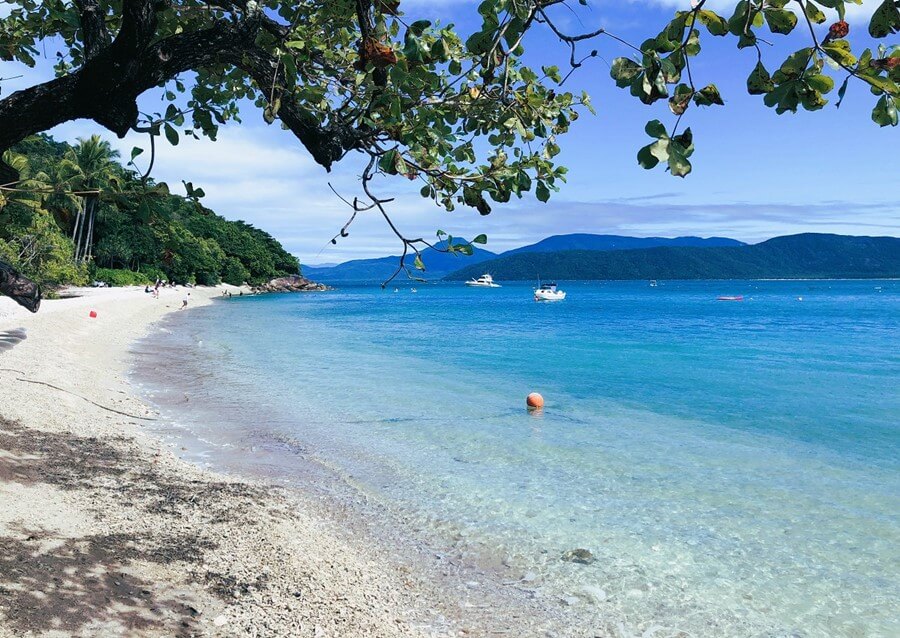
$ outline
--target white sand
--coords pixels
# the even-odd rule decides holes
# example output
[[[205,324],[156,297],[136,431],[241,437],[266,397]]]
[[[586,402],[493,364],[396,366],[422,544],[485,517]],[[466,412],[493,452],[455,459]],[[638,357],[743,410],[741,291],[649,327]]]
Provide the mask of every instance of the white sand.
[[[151,322],[178,308],[187,290],[163,290],[159,301],[137,288],[83,290],[80,298],[46,301],[36,316],[0,297],[0,331],[24,327],[28,338],[0,355],[0,604],[0,638],[37,635],[144,636],[205,635],[240,636],[385,636],[444,635],[450,628],[419,630],[430,606],[419,598],[422,592],[399,567],[341,537],[329,525],[278,490],[251,485],[204,471],[182,460],[141,429],[141,422],[100,408],[70,393],[17,380],[43,381],[127,414],[152,417],[152,411],[132,395],[124,374],[129,344],[145,332]],[[222,289],[191,289],[190,308],[209,303]]]

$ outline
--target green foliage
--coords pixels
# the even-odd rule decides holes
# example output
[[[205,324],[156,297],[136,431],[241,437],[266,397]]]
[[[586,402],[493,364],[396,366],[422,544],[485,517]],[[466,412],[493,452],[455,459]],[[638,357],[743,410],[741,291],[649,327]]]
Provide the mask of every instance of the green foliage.
[[[142,286],[154,283],[156,279],[151,279],[146,273],[120,269],[96,268],[93,274],[93,280],[102,281],[113,287],[128,286]]]
[[[23,171],[22,191],[10,192],[0,204],[0,257],[43,285],[87,284],[89,265],[96,270],[93,277],[115,285],[140,285],[160,279],[214,285],[223,280],[233,283],[259,283],[275,277],[299,273],[299,263],[270,235],[244,222],[231,222],[188,200],[169,194],[164,185],[139,183],[131,173],[112,160],[116,155],[100,139],[88,140],[75,147],[56,142],[46,136],[34,136],[18,145],[4,157]],[[72,238],[81,201],[70,193],[72,188],[100,188],[90,260],[75,259]]]
[[[545,203],[566,179],[566,168],[558,164],[560,140],[584,111],[594,112],[588,94],[570,87],[569,76],[598,51],[582,54],[578,48],[604,36],[631,48],[631,54],[612,60],[610,73],[616,84],[647,106],[666,99],[675,121],[637,156],[645,169],[662,164],[674,175],[683,177],[691,171],[692,134],[679,128],[694,107],[722,108],[726,102],[712,78],[699,78],[703,65],[691,66],[711,36],[730,40],[748,55],[748,68],[730,67],[743,76],[752,65],[746,89],[779,114],[821,110],[828,104],[838,79],[838,105],[852,80],[860,82],[874,94],[872,118],[879,126],[896,126],[900,91],[900,48],[885,42],[865,50],[850,41],[860,33],[882,40],[900,31],[900,0],[880,0],[868,24],[844,24],[847,0],[736,0],[728,13],[719,13],[705,0],[675,14],[659,33],[637,46],[601,29],[589,34],[566,34],[561,26],[575,8],[543,0],[483,0],[477,4],[477,24],[470,34],[435,20],[409,21],[402,16],[403,3],[370,0],[215,2],[186,0],[176,3],[99,1],[100,26],[114,37],[134,14],[153,14],[154,19],[140,24],[152,31],[139,46],[114,50],[117,87],[158,87],[164,107],[118,126],[141,128],[157,143],[177,144],[186,136],[216,138],[219,126],[241,117],[239,105],[252,103],[270,125],[277,119],[303,142],[316,161],[326,167],[357,150],[372,160],[362,177],[365,184],[377,174],[422,181],[421,195],[450,211],[465,205],[486,216],[494,205],[530,195]],[[34,65],[37,56],[57,57],[56,72],[62,76],[111,62],[102,55],[90,57],[83,16],[77,2],[18,0],[0,23],[0,58]],[[254,280],[286,269],[286,262],[263,236],[247,231],[239,241],[215,228],[214,238],[226,255],[238,258]],[[101,247],[105,263],[147,263],[146,243],[179,244],[154,225],[152,238],[133,236],[123,227]],[[547,29],[570,50],[566,69],[551,64],[539,52],[526,54],[532,29]],[[162,261],[172,273],[209,279],[224,273],[207,269],[215,249],[196,247],[183,236],[183,249],[199,257],[177,264]],[[135,224],[153,225],[153,219],[172,207],[163,194],[152,204],[141,200],[134,210],[119,206]],[[128,94],[104,104],[105,95],[97,95],[97,121],[118,120],[136,96]],[[784,60],[771,58],[770,40],[789,39],[791,52]],[[65,218],[72,204],[60,196],[52,209]],[[149,160],[138,146],[130,154],[129,166]],[[197,224],[185,213],[176,220],[198,236]],[[196,203],[205,193],[186,181],[187,196]],[[168,59],[188,49],[192,59]],[[824,26],[835,12],[840,22]]]
[[[71,241],[60,233],[58,227],[49,212],[45,210],[26,207],[16,201],[0,210],[0,257],[44,287],[51,287],[69,283],[79,285],[86,283],[88,278],[86,265],[76,263],[72,257],[73,247]]]
[[[900,46],[880,45],[876,54],[867,49],[857,57],[846,37],[852,28],[844,22],[846,0],[797,0],[796,6],[786,0],[739,0],[729,20],[706,7],[704,2],[695,2],[692,11],[679,11],[657,37],[647,40],[638,48],[639,58],[618,57],[612,61],[610,74],[620,88],[626,88],[645,105],[668,99],[670,109],[678,118],[671,134],[673,140],[680,120],[692,103],[697,106],[725,105],[714,83],[698,90],[691,71],[691,59],[701,52],[701,34],[696,25],[704,25],[711,36],[734,36],[738,49],[754,48],[757,62],[747,80],[747,89],[750,94],[763,96],[764,104],[779,113],[795,112],[801,107],[812,112],[824,107],[835,84],[833,74],[845,75],[839,94],[838,106],[846,91],[849,79],[855,78],[865,83],[877,97],[871,119],[881,126],[898,125],[897,108],[900,104]],[[773,35],[786,35],[793,33],[801,19],[807,23],[811,43],[792,52],[771,76],[765,65],[757,30],[766,26]],[[691,168],[680,148],[674,150],[669,136],[650,134],[658,140],[638,153],[639,165],[649,169],[664,161],[673,175],[684,176]],[[900,0],[884,0],[869,20],[868,31],[873,38],[883,38],[900,31]],[[828,20],[818,5],[837,11],[840,21],[817,35],[815,26]],[[847,0],[859,4],[862,0]]]

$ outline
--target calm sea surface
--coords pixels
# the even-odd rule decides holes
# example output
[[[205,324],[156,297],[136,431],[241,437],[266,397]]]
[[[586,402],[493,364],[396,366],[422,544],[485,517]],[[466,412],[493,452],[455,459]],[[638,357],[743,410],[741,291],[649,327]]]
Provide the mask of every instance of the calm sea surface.
[[[900,281],[733,281],[697,282],[559,283],[569,297],[559,304],[535,304],[528,284],[509,284],[499,289],[471,289],[458,285],[418,285],[418,292],[351,285],[330,293],[233,298],[195,312],[175,314],[137,347],[136,379],[177,428],[203,442],[203,459],[240,458],[243,470],[275,473],[289,482],[294,472],[290,446],[300,447],[396,514],[405,529],[475,553],[514,569],[523,586],[604,618],[623,635],[672,635],[678,629],[694,636],[900,636]],[[587,548],[597,560],[586,566],[560,560],[563,551]],[[547,402],[542,414],[527,414],[523,400],[529,391],[541,391]],[[745,302],[716,302],[717,295],[744,295]]]

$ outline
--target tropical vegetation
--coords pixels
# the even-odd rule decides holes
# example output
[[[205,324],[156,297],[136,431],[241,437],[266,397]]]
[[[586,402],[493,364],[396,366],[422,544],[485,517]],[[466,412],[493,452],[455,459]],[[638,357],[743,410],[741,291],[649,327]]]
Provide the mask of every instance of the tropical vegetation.
[[[86,283],[97,278],[113,285],[141,285],[159,278],[182,283],[213,285],[223,281],[234,284],[255,283],[299,272],[299,263],[270,235],[244,222],[226,220],[192,200],[170,194],[164,185],[144,179],[117,161],[118,153],[97,136],[79,140],[75,145],[58,142],[43,134],[21,141],[3,156],[17,170],[21,179],[14,185],[0,190],[0,258],[44,286]]]
[[[686,121],[699,109],[724,107],[725,97],[697,59],[712,38],[729,39],[753,66],[745,88],[778,113],[821,110],[830,100],[838,105],[852,85],[872,93],[871,119],[879,126],[897,126],[900,103],[900,46],[885,40],[900,30],[900,0],[871,0],[876,9],[867,19],[848,23],[845,7],[863,0],[737,0],[722,14],[707,0],[693,0],[643,43],[631,43],[605,28],[579,33],[567,28],[580,23],[577,7],[563,0],[484,0],[476,6],[480,25],[471,33],[462,33],[450,22],[404,19],[404,0],[181,0],[78,0],[74,2],[18,0],[0,23],[0,58],[33,66],[40,55],[55,60],[56,77],[0,98],[0,151],[64,122],[87,118],[121,137],[134,130],[149,135],[150,152],[162,135],[173,145],[184,135],[215,137],[220,125],[238,119],[247,108],[257,108],[269,124],[279,120],[326,170],[352,153],[363,157],[359,198],[347,198],[349,220],[334,241],[338,241],[361,210],[374,210],[384,216],[407,255],[414,255],[417,269],[425,265],[419,253],[433,241],[407,237],[389,218],[390,196],[381,194],[373,181],[380,176],[398,176],[420,182],[422,196],[449,210],[461,205],[488,215],[493,204],[530,193],[543,202],[566,180],[566,168],[557,163],[561,140],[576,119],[591,108],[589,95],[571,86],[580,68],[598,56],[601,41],[611,47],[611,79],[643,104],[668,103],[670,121],[650,120],[645,129],[651,139],[636,155],[643,168],[663,167],[676,177],[688,175],[696,141]],[[562,56],[530,52],[537,30],[561,42]],[[140,112],[137,97],[154,90],[166,106],[158,113]],[[0,164],[0,183],[18,181],[20,173],[12,163]],[[93,213],[85,209],[88,231]]]

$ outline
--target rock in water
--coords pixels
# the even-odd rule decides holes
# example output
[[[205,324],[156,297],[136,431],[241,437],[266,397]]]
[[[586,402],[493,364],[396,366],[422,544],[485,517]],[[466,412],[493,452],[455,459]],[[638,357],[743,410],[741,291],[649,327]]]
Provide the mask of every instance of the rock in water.
[[[587,565],[592,563],[596,560],[593,555],[589,550],[581,548],[565,551],[561,558],[565,561]]]
[[[600,587],[591,585],[587,585],[575,592],[575,595],[591,603],[597,604],[603,602],[607,599],[607,593]]]
[[[299,292],[320,291],[331,290],[328,286],[308,280],[300,275],[293,275],[289,276],[276,278],[266,283],[260,285],[253,288],[254,292],[260,293],[271,292]]]

